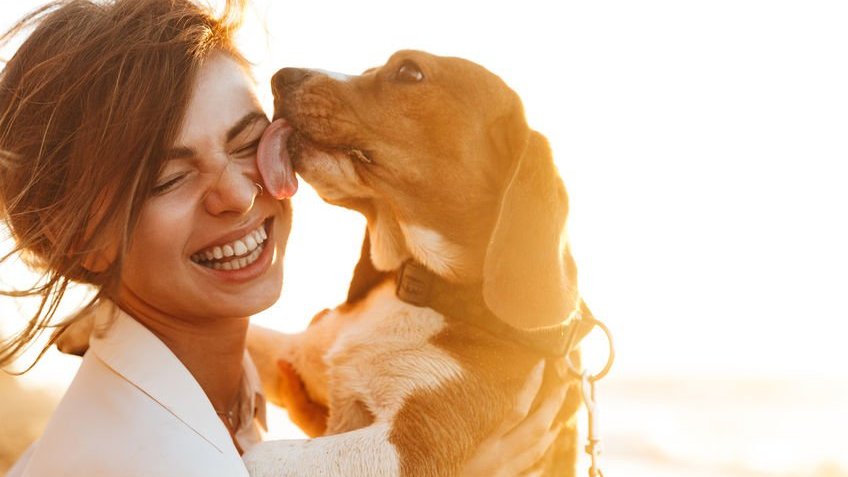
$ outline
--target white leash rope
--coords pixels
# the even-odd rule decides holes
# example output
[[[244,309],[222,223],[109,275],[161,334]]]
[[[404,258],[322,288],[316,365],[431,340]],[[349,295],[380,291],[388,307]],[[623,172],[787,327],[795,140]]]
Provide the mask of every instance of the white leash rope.
[[[603,323],[593,318],[590,320],[603,331],[608,341],[608,359],[603,369],[595,375],[591,374],[586,370],[578,371],[570,359],[566,357],[567,364],[570,372],[581,379],[582,398],[587,408],[588,420],[588,432],[585,452],[590,456],[590,467],[588,471],[589,477],[604,477],[599,462],[602,449],[598,419],[598,409],[595,383],[607,375],[614,361],[615,355],[613,341],[610,329]]]

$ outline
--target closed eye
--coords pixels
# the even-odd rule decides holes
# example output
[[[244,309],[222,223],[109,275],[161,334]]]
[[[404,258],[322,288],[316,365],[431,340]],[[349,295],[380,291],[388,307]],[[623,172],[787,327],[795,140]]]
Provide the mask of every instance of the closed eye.
[[[186,177],[187,173],[181,173],[179,174],[165,179],[160,183],[154,186],[152,193],[154,196],[163,194],[171,190],[175,187]]]
[[[230,154],[236,157],[246,157],[255,155],[261,138],[256,138],[255,140],[237,149]]]

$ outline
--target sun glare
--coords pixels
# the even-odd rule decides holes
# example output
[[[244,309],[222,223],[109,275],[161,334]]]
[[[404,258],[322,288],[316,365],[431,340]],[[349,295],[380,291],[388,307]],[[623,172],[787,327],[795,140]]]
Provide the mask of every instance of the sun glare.
[[[241,41],[252,62],[264,105],[271,110],[269,78],[281,66],[315,67],[355,74],[383,62],[397,49],[412,48],[472,59],[500,75],[523,99],[529,124],[548,137],[570,196],[569,235],[579,271],[581,292],[594,313],[613,329],[618,357],[610,377],[599,383],[608,476],[848,476],[848,447],[840,431],[848,426],[844,405],[848,397],[848,351],[843,342],[848,329],[848,221],[844,219],[848,195],[844,166],[848,157],[848,65],[846,58],[848,7],[840,2],[713,1],[709,2],[462,2],[439,0],[413,5],[389,1],[321,2],[254,1]],[[280,303],[256,317],[255,322],[286,331],[302,329],[315,312],[342,301],[359,251],[365,223],[357,214],[324,204],[311,189],[303,186],[294,201],[295,222],[285,262],[285,288]],[[71,379],[78,360],[52,352],[21,384],[61,391]],[[17,303],[0,300],[1,329],[8,333],[23,322]],[[595,335],[586,342],[587,366],[600,367],[606,358],[605,341]],[[1,6],[4,26],[37,3],[22,1]],[[272,432],[277,437],[302,435],[276,410]],[[20,268],[3,268],[4,284],[28,276]]]

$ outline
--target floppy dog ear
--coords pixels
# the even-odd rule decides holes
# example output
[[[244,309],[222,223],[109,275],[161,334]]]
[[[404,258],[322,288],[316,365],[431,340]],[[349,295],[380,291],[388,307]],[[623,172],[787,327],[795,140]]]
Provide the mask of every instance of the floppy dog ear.
[[[515,148],[521,153],[513,153],[512,175],[507,180],[499,214],[492,233],[485,257],[483,291],[486,304],[502,321],[519,328],[531,328],[555,324],[565,320],[576,300],[576,272],[566,241],[565,224],[568,211],[568,200],[565,188],[557,172],[547,140],[540,134],[523,126],[524,148]]]
[[[390,273],[377,270],[373,264],[371,259],[369,234],[366,227],[360,258],[354,270],[353,276],[349,288],[346,303],[351,304],[358,302],[366,296],[371,289],[383,281]]]

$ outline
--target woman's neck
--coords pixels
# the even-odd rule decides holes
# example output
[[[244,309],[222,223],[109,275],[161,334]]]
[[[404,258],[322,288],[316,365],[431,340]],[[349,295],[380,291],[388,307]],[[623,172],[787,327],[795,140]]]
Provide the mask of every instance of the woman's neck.
[[[144,301],[131,291],[122,286],[117,302],[120,307],[157,336],[176,356],[195,378],[208,397],[216,411],[225,413],[233,410],[238,399],[242,378],[246,337],[249,321],[247,317],[239,318],[218,318],[203,320],[173,316],[168,314]]]

